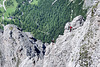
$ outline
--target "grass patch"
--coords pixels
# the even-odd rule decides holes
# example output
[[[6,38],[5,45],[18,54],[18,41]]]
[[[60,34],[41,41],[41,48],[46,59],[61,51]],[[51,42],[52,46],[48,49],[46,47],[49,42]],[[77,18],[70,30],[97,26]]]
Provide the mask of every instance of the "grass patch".
[[[31,4],[34,5],[38,5],[38,1],[40,0],[32,0]]]
[[[8,28],[11,30],[13,30],[13,27]]]
[[[0,4],[3,4],[3,0],[0,0]]]
[[[83,45],[82,45],[79,53],[80,55],[80,59],[79,57],[80,62],[79,62],[81,67],[89,67],[91,64],[92,63],[91,56],[89,56],[89,53],[87,49],[86,48],[87,45],[85,44]]]
[[[0,23],[2,21],[2,17],[4,12],[4,8],[2,7],[0,7]]]
[[[96,6],[95,4],[92,8],[92,12],[91,16],[93,17],[97,7],[99,3],[98,1],[96,4]]]
[[[7,6],[7,2],[5,2],[6,8],[6,12],[4,14],[5,19],[7,16],[8,18],[10,14],[15,11],[18,4],[16,1],[17,0],[11,0],[12,1],[12,5]],[[8,0],[8,1],[9,1],[9,0]]]
[[[4,30],[4,28],[0,23],[0,29]]]
[[[4,12],[5,11],[3,7],[0,7],[0,16],[2,16]]]

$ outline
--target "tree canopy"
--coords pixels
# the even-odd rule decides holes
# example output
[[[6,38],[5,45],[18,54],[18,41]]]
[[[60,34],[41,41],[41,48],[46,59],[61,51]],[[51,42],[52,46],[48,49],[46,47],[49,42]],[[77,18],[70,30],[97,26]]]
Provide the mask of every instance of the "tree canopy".
[[[14,12],[9,16],[11,19],[10,21],[6,20],[2,21],[3,24],[15,24],[20,27],[25,31],[31,32],[35,38],[36,38],[43,41],[44,42],[52,42],[50,41],[54,38],[55,40],[58,36],[59,35],[63,34],[65,24],[70,21],[75,17],[79,15],[81,15],[85,17],[86,13],[87,10],[84,10],[82,9],[84,1],[79,0],[75,0],[75,2],[72,1],[71,3],[69,0],[57,0],[57,2],[55,2],[52,6],[52,2],[55,0],[32,0],[33,1],[30,4],[29,2],[30,0],[16,0],[18,4],[17,8],[16,8],[15,12]],[[32,3],[33,2],[34,2],[34,4]],[[12,3],[11,1],[10,3]],[[35,4],[36,3],[38,4]]]

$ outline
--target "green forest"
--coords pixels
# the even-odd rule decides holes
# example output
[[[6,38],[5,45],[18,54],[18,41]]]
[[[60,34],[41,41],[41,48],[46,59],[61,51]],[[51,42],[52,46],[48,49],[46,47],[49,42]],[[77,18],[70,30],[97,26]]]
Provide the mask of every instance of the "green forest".
[[[87,11],[86,9],[84,10],[82,9],[84,1],[85,0],[75,0],[71,2],[68,0],[58,0],[53,4],[51,3],[55,0],[31,0],[33,1],[27,0],[16,0],[17,4],[16,2],[16,7],[15,11],[12,11],[12,13],[8,14],[9,16],[8,15],[6,19],[5,19],[1,21],[3,25],[4,24],[13,24],[17,25],[17,26],[22,28],[24,31],[31,32],[35,38],[44,41],[42,42],[46,42],[50,43],[53,38],[55,39],[59,36],[57,35],[62,35],[64,31],[64,27],[66,23],[70,21],[75,17],[79,15],[81,15],[85,17]],[[11,2],[7,2],[8,7],[9,6],[13,6],[14,4],[13,0],[9,1]],[[7,18],[11,18],[8,20]],[[72,14],[72,19],[71,17]]]

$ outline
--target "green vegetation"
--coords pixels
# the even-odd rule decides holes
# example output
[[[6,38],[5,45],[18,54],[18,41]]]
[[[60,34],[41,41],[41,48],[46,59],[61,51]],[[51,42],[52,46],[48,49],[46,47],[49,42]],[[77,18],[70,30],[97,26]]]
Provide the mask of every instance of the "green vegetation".
[[[0,7],[0,23],[2,21],[2,17],[4,12],[4,8],[2,7]]]
[[[70,0],[58,0],[53,6],[52,3],[54,0],[33,0],[31,1],[33,2],[29,3],[30,0],[10,0],[13,1],[9,3],[15,2],[15,4],[9,5],[11,4],[6,4],[7,6],[5,7],[8,7],[6,12],[5,15],[6,19],[3,21],[1,22],[6,25],[7,24],[14,24],[20,27],[25,31],[31,32],[34,36],[36,38],[43,41],[44,42],[49,42],[53,39],[52,38],[56,39],[58,37],[59,33],[60,35],[63,34],[65,24],[70,21],[75,17],[78,15],[81,15],[85,17],[86,11],[87,10],[83,10],[82,7],[84,2],[80,0],[76,0],[74,3],[69,1]],[[8,21],[8,17],[12,17],[11,20]],[[10,6],[14,5],[14,7],[13,8]],[[17,9],[16,7],[17,5]],[[72,11],[73,9],[73,13]],[[72,18],[71,16],[72,14]]]
[[[38,1],[40,0],[32,0],[31,4],[36,5],[38,5]]]
[[[11,30],[13,30],[13,27],[8,28]]]
[[[5,28],[1,25],[0,24],[0,29],[4,30],[3,29]]]
[[[4,16],[4,19],[10,21],[8,20],[10,19],[8,19],[10,15],[14,12],[15,12],[16,8],[18,4],[16,1],[17,0],[9,0],[5,1],[6,12],[3,7],[0,7],[0,22],[4,22],[4,20],[3,21],[2,16]],[[3,3],[3,0],[2,1],[1,3]]]
[[[4,8],[2,6],[0,9],[0,17],[1,15],[4,11]]]
[[[79,62],[81,67],[89,67],[91,64],[92,63],[91,56],[87,55],[89,54],[87,47],[87,45],[85,44],[83,45],[82,45],[80,49],[80,54],[79,52],[80,56],[80,59],[79,57],[80,62]]]
[[[96,3],[97,4],[92,7],[92,12],[91,16],[93,17],[97,7],[99,3],[99,1]]]
[[[12,0],[7,0],[6,2],[6,6],[14,6],[14,4]]]
[[[0,4],[3,4],[3,0],[0,0]]]
[[[17,5],[17,4],[16,0],[7,0],[5,3],[7,11],[6,9],[6,13],[5,11],[4,16],[7,20],[7,16],[8,18],[12,12],[15,12]]]

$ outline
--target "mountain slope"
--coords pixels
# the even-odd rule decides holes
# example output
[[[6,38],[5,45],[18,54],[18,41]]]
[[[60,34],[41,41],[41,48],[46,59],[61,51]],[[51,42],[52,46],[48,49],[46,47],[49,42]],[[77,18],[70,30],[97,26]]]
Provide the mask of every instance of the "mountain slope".
[[[100,67],[100,1],[96,1],[98,2],[94,2],[90,9],[88,10],[86,20],[83,19],[85,18],[80,15],[76,17],[71,21],[73,22],[67,22],[64,29],[65,29],[63,35],[59,35],[59,37],[57,38],[55,43],[51,43],[49,46],[47,43],[43,43],[39,40],[35,39],[29,32],[23,32],[22,29],[21,29],[14,25],[10,24],[4,26],[4,31],[2,30],[0,30],[0,67]],[[72,31],[70,32],[71,31],[67,28],[70,26],[72,26]]]
[[[65,24],[70,21],[75,17],[79,15],[81,15],[85,17],[86,15],[86,11],[88,10],[84,9],[83,11],[83,8],[84,0],[76,0],[72,1],[68,0],[57,0],[53,5],[51,4],[55,1],[53,0],[42,0],[44,1],[40,0],[16,0],[18,4],[17,5],[15,12],[11,12],[13,13],[11,15],[10,13],[8,17],[1,21],[1,23],[6,25],[7,24],[13,24],[17,25],[17,26],[22,28],[24,31],[31,32],[34,36],[36,38],[42,41],[43,42],[48,42],[50,43],[53,38],[55,39],[57,38],[59,34],[63,34]],[[32,3],[29,3],[30,2]]]
[[[83,18],[81,17],[83,16],[78,16],[75,18],[74,18],[72,22],[66,24],[64,34],[59,36],[57,39],[55,44],[53,46],[52,44],[47,47],[46,50],[46,54],[44,60],[44,66],[42,67],[100,67],[100,2],[99,2],[94,5],[92,9],[91,8],[86,19],[86,20],[85,22]],[[68,32],[70,31],[66,28],[68,28],[69,24],[73,27],[73,28],[72,32]],[[94,11],[94,14],[92,15],[93,12],[91,11]],[[94,8],[94,6],[95,6],[97,7]],[[95,9],[95,12],[94,10]]]

